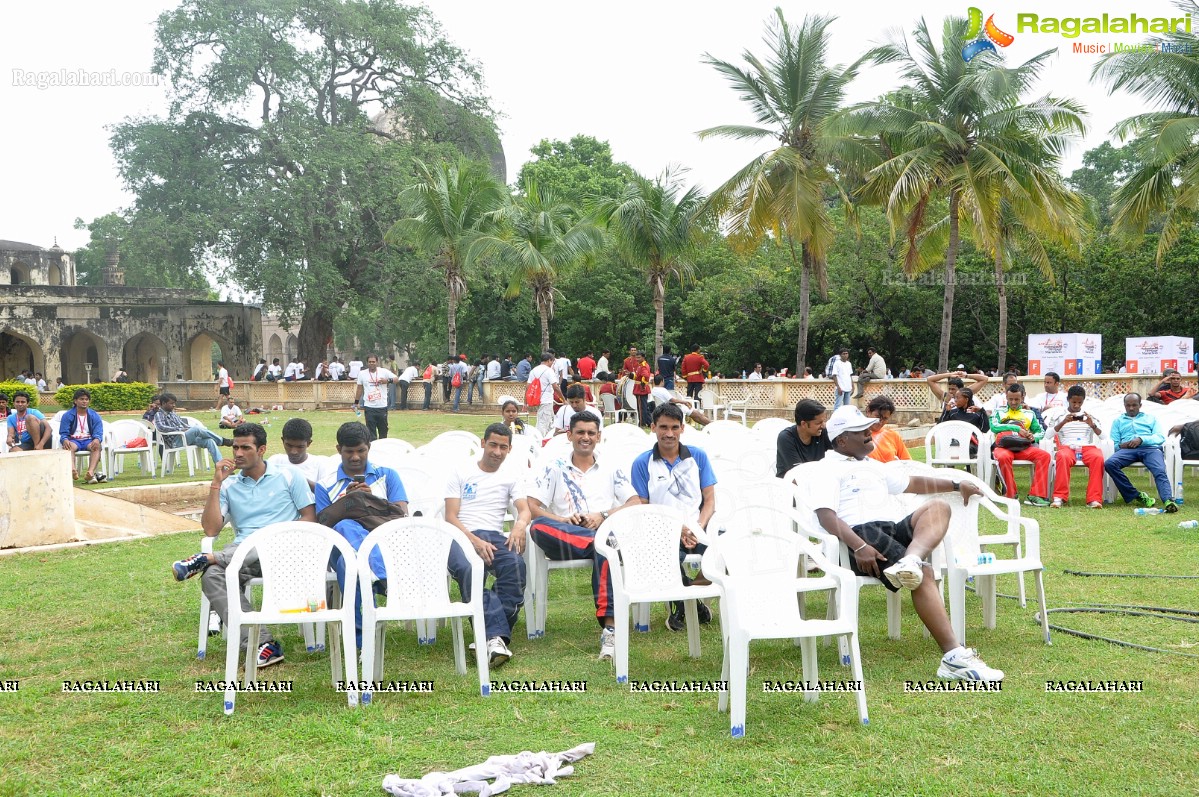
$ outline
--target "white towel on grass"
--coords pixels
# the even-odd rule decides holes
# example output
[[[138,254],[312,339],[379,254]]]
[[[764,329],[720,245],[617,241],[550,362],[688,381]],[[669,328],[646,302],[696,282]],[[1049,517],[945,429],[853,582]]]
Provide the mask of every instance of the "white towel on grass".
[[[558,753],[524,751],[518,754],[492,756],[481,764],[449,772],[432,772],[419,779],[407,779],[391,774],[384,777],[382,788],[395,797],[435,797],[458,794],[477,794],[483,797],[503,793],[513,784],[553,785],[557,778],[572,775],[574,770],[569,764],[593,753],[596,743],[585,743],[569,750]]]

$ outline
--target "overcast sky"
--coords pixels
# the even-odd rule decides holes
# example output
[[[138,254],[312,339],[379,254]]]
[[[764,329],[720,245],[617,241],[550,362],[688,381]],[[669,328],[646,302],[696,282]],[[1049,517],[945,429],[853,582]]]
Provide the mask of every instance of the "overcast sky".
[[[754,145],[696,140],[695,131],[718,124],[752,122],[745,109],[712,68],[700,63],[704,53],[735,61],[746,48],[762,52],[761,36],[776,1],[609,0],[603,4],[537,0],[433,0],[428,5],[443,23],[447,36],[482,64],[490,97],[498,111],[511,182],[536,141],[585,133],[610,142],[616,158],[651,176],[670,164],[690,168],[689,179],[710,190],[759,152]],[[71,1],[51,3],[4,3],[0,11],[0,96],[5,190],[0,195],[0,238],[50,246],[55,238],[69,250],[86,243],[87,233],[71,228],[76,216],[89,220],[132,203],[116,174],[105,128],[128,116],[165,113],[164,89],[152,87],[33,87],[19,84],[38,71],[149,72],[153,47],[153,25],[158,14],[177,4],[168,0],[127,0],[103,3]],[[1070,40],[1047,34],[1024,34],[1004,51],[1011,62],[1057,46],[1046,86],[1039,89],[1075,97],[1090,111],[1088,137],[1071,153],[1067,171],[1080,164],[1082,152],[1101,143],[1118,119],[1143,109],[1139,102],[1121,94],[1113,98],[1087,80],[1097,56],[1071,53]],[[847,62],[894,31],[909,30],[921,14],[936,31],[946,15],[964,15],[968,3],[933,0],[912,4],[866,0],[851,4],[816,0],[783,8],[796,25],[805,13],[849,12],[832,25],[834,61]],[[1178,15],[1168,0],[1139,3],[1067,0],[1027,4],[1030,10],[1063,17],[1127,13],[1133,6],[1141,17]],[[894,86],[893,70],[872,69],[852,86],[851,101],[874,97]],[[998,27],[1015,33],[1015,3],[995,15]],[[1072,41],[1108,42],[1116,37],[1092,34]]]

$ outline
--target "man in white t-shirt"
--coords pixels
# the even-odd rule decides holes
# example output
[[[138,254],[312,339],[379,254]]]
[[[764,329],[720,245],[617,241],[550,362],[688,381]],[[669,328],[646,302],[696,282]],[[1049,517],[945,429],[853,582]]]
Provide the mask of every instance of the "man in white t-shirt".
[[[297,379],[298,365],[296,361],[292,358],[283,370],[283,377],[284,381],[294,381]]]
[[[361,372],[363,365],[362,361],[356,358],[356,359],[350,361],[348,365],[348,370],[347,374],[349,379],[356,380]]]
[[[541,385],[540,405],[538,405],[536,426],[543,437],[548,436],[554,421],[553,405],[556,395],[562,395],[555,380],[555,373],[553,369],[554,355],[550,352],[542,352],[541,363],[530,371],[528,379],[529,384],[536,382]]]
[[[326,470],[329,462],[326,458],[310,455],[309,448],[312,442],[312,427],[308,421],[300,418],[292,418],[285,423],[282,430],[282,442],[285,453],[273,454],[267,459],[268,467],[292,467],[301,473],[312,490]]]
[[[958,492],[965,503],[982,491],[967,480],[956,484],[948,479],[904,473],[867,457],[874,447],[872,429],[875,420],[851,405],[836,409],[826,426],[832,448],[812,471],[808,494],[821,526],[847,546],[851,554],[849,566],[857,575],[878,578],[889,591],[910,590],[915,610],[944,653],[936,674],[940,678],[959,680],[1003,681],[1004,673],[985,664],[976,652],[961,645],[955,635],[928,561],[932,551],[940,545],[949,527],[951,508],[944,500],[929,500],[909,515],[891,496],[901,493],[927,494]]]
[[[227,396],[225,405],[221,407],[219,425],[220,428],[232,429],[239,425],[243,422],[243,414],[239,407],[232,396]]]
[[[283,377],[283,370],[280,364],[279,358],[274,358],[271,364],[267,367],[267,372],[273,381],[277,381]]]
[[[575,414],[588,410],[585,399],[586,395],[583,385],[575,384],[567,388],[565,396],[566,402],[555,414],[552,427],[555,435],[568,433],[570,426],[570,422]],[[601,417],[600,427],[602,431],[603,425]]]
[[[354,404],[355,408],[361,403],[364,413],[364,421],[371,436],[371,441],[388,437],[388,385],[397,381],[394,373],[378,366],[378,356],[371,354],[367,359],[367,367],[359,371],[355,391]]]
[[[706,426],[712,421],[698,409],[693,409],[690,402],[675,397],[672,392],[665,388],[663,375],[659,374],[654,376],[654,386],[651,390],[649,397],[650,402],[653,406],[650,412],[657,407],[667,403],[677,404],[685,415],[701,426]]]
[[[229,373],[223,362],[218,362],[218,369],[217,380],[218,390],[217,407],[219,408],[224,401],[230,394],[230,380]]]
[[[1008,406],[1007,395],[1007,387],[1018,382],[1018,375],[1014,372],[1008,371],[1003,376],[1003,383],[1001,388],[998,393],[985,403],[984,407],[987,411],[988,416],[992,415],[996,412],[1002,412],[1006,410]]]
[[[340,381],[346,372],[346,366],[340,361],[338,357],[334,356],[328,366],[328,370],[333,381]]]
[[[494,575],[494,584],[482,590],[488,652],[491,666],[498,667],[510,659],[512,654],[508,646],[523,601],[526,567],[523,555],[527,528],[530,517],[520,471],[501,468],[511,448],[512,433],[503,423],[493,423],[487,427],[482,438],[483,450],[481,460],[461,468],[451,476],[445,491],[445,520],[462,531],[484,562],[485,572]],[[469,595],[472,587],[470,566],[457,542],[450,549],[448,570],[459,586],[462,595]],[[515,505],[517,515],[508,537],[502,533],[504,517],[510,503]]]
[[[1025,405],[1030,408],[1038,410],[1044,419],[1052,411],[1056,414],[1065,409],[1067,402],[1067,393],[1061,390],[1060,376],[1054,372],[1045,373],[1044,382],[1045,392],[1031,397],[1026,400]]]
[[[491,355],[486,365],[486,380],[491,381],[500,379],[502,367],[498,357]]]
[[[398,379],[399,392],[400,390],[398,410],[408,410],[408,391],[412,382],[419,378],[419,372],[417,368],[414,364],[409,364],[400,375]]]
[[[849,404],[853,388],[853,373],[852,366],[849,361],[849,352],[847,348],[842,348],[833,364],[832,371],[832,377],[834,382],[835,392],[834,411],[839,407]]]
[[[556,380],[559,384],[560,390],[564,393],[567,388],[571,374],[571,360],[564,356],[558,357],[555,352],[555,358],[552,365]]]

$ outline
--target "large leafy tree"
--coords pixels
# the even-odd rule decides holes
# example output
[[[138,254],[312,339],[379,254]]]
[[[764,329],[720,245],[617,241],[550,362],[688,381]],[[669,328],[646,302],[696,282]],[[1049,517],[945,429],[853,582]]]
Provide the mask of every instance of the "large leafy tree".
[[[944,263],[944,298],[937,364],[942,372],[948,367],[956,283],[956,262],[964,231],[985,244],[1000,221],[1000,200],[1010,192],[1027,192],[1039,177],[1045,153],[1059,154],[1062,141],[1071,134],[1083,132],[1080,107],[1074,101],[1047,96],[1027,103],[1021,98],[1040,75],[1054,51],[1046,51],[1017,66],[1005,67],[1001,56],[987,51],[966,63],[961,55],[968,23],[962,18],[946,18],[939,45],[922,19],[910,40],[905,37],[874,49],[869,55],[875,63],[896,66],[905,85],[879,100],[857,106],[847,117],[852,128],[876,136],[884,153],[884,161],[870,170],[859,193],[864,200],[884,205],[893,228],[901,234],[900,251],[904,270],[914,275]],[[934,213],[937,197],[948,201],[945,215]]]
[[[1112,131],[1122,139],[1133,138],[1140,163],[1114,194],[1113,227],[1119,232],[1137,237],[1155,221],[1160,224],[1156,255],[1158,264],[1184,231],[1194,228],[1199,205],[1199,32],[1182,30],[1149,39],[1153,49],[1115,52],[1103,56],[1094,68],[1092,78],[1105,82],[1112,92],[1123,90],[1139,96],[1156,109],[1127,118]],[[1199,2],[1181,0],[1175,4],[1189,17],[1199,13]]]
[[[443,277],[448,303],[447,322],[448,352],[452,357],[458,354],[457,308],[467,290],[467,277],[476,260],[487,251],[487,243],[497,224],[497,212],[505,198],[505,189],[486,165],[463,158],[455,161],[442,161],[431,164],[417,163],[418,179],[401,193],[400,202],[406,215],[396,221],[387,234],[388,241],[407,242],[433,257],[433,264]]]
[[[197,262],[260,296],[264,305],[290,321],[300,317],[300,358],[319,361],[332,337],[333,318],[351,303],[384,301],[390,283],[388,267],[393,256],[382,238],[398,215],[394,199],[411,180],[413,155],[434,156],[476,146],[493,134],[478,68],[446,39],[426,8],[364,0],[186,0],[158,18],[154,70],[168,80],[170,112],[166,119],[132,119],[116,127],[112,140],[122,178],[136,196],[135,211],[154,213],[175,226]],[[374,125],[369,117],[388,110],[393,124]]]
[[[614,238],[616,249],[624,262],[640,270],[651,288],[655,319],[654,348],[655,359],[661,355],[664,331],[664,312],[666,283],[673,278],[684,284],[694,276],[693,247],[702,231],[701,214],[705,200],[698,188],[694,186],[685,190],[678,174],[668,169],[653,180],[635,174],[617,199],[601,203],[597,211]]]
[[[74,253],[77,282],[81,285],[100,285],[103,281],[103,271],[110,248],[116,247],[127,286],[136,287],[163,287],[208,290],[209,286],[197,264],[190,236],[163,216],[150,213],[113,212],[86,222],[76,218],[74,228],[89,230],[90,241]]]
[[[521,185],[520,191],[495,213],[498,233],[480,238],[479,245],[496,256],[509,277],[506,298],[517,298],[526,286],[531,292],[540,320],[541,348],[544,352],[550,348],[549,322],[554,316],[558,282],[566,271],[593,258],[606,243],[604,231],[589,218],[581,218],[574,207],[562,201],[551,190],[544,190],[531,178]]]
[[[532,181],[561,200],[581,209],[600,200],[616,198],[634,175],[634,170],[625,163],[614,161],[609,143],[587,135],[580,134],[572,137],[568,142],[544,139],[529,150],[533,158],[521,167],[518,177],[518,186]]]
[[[807,355],[812,279],[816,279],[822,297],[827,295],[826,255],[833,239],[834,226],[825,205],[829,194],[840,190],[834,165],[850,149],[856,150],[853,162],[861,163],[871,151],[844,131],[832,132],[827,124],[841,108],[847,86],[856,75],[861,61],[845,66],[827,64],[829,17],[807,17],[799,28],[792,28],[779,8],[766,29],[766,57],[744,52],[745,67],[707,55],[704,60],[721,73],[753,113],[755,125],[723,125],[702,130],[698,136],[772,142],[772,147],[749,162],[709,196],[710,206],[723,217],[733,241],[750,250],[767,237],[784,245],[792,255],[800,280],[796,370],[802,374]]]

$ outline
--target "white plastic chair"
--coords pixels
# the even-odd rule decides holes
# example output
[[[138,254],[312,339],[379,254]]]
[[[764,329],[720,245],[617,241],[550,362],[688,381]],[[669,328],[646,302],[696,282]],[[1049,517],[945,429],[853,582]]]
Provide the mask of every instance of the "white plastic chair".
[[[413,516],[419,513],[423,516],[440,518],[444,517],[445,488],[450,474],[441,463],[424,462],[419,464],[409,462],[392,468],[399,474],[408,502],[408,513]]]
[[[1167,461],[1167,469],[1171,476],[1173,487],[1173,495],[1176,501],[1180,502],[1184,500],[1184,479],[1186,467],[1199,468],[1199,459],[1183,459],[1181,448],[1181,442],[1179,436],[1167,436],[1164,448]]]
[[[472,433],[462,430],[454,430],[440,433],[428,443],[417,450],[426,455],[443,458],[447,456],[466,458],[478,457],[482,450],[480,438]]]
[[[612,580],[615,634],[615,669],[617,681],[624,684],[628,679],[629,631],[630,609],[632,605],[676,601],[684,601],[689,652],[692,659],[701,656],[696,601],[702,598],[719,598],[723,593],[718,585],[683,586],[678,556],[681,532],[686,525],[702,544],[708,539],[704,531],[688,522],[674,509],[659,505],[642,505],[625,508],[609,517],[596,532],[595,550],[607,560]]]
[[[926,434],[925,445],[927,464],[935,466],[971,468],[977,476],[987,483],[991,481],[991,462],[990,451],[993,440],[990,433],[983,431],[964,421],[946,421],[937,424]],[[977,438],[977,449],[975,455],[970,455],[970,443],[972,438]]]
[[[819,681],[815,639],[834,635],[845,640],[851,661],[860,721],[867,725],[868,719],[858,635],[858,583],[852,571],[831,563],[812,542],[796,534],[763,526],[762,517],[777,513],[771,507],[755,507],[747,512],[730,514],[726,533],[712,541],[703,558],[704,572],[723,592],[721,610],[724,651],[721,680],[729,685],[727,691],[720,692],[719,711],[729,710],[731,735],[736,738],[744,737],[749,643],[753,639],[796,639],[801,646],[802,674],[805,682]],[[836,619],[804,619],[797,596],[812,592],[830,592],[829,601],[835,604]],[[812,558],[825,573],[818,578],[800,576],[803,558]],[[804,702],[814,702],[820,693],[807,691]],[[785,522],[787,514],[778,513]]]
[[[603,427],[600,446],[629,443],[644,445],[647,450],[652,444],[651,436],[634,424],[616,424]]]
[[[729,400],[724,408],[724,420],[729,420],[730,416],[735,416],[740,417],[742,425],[747,426],[747,417],[748,399],[742,399],[738,400]]]
[[[194,445],[187,444],[184,432],[163,432],[155,428],[155,435],[156,441],[159,448],[158,453],[160,469],[160,477],[173,470],[181,455],[184,459],[188,468],[189,476],[194,477],[196,468],[198,447]]]
[[[155,449],[151,442],[152,438],[152,431],[142,422],[130,419],[120,419],[105,424],[104,456],[107,460],[107,472],[111,478],[123,472],[123,456],[136,455],[143,474],[153,477],[155,473]],[[145,439],[147,444],[137,448],[128,448],[128,442],[139,437]]]
[[[416,447],[404,440],[397,438],[382,438],[373,441],[370,445],[370,457],[373,459],[380,455],[390,457],[401,457],[412,454],[416,451]]]
[[[445,521],[430,517],[411,517],[386,522],[371,532],[360,545],[357,560],[361,594],[371,595],[373,574],[369,558],[376,546],[380,550],[387,576],[385,607],[376,607],[373,600],[363,600],[363,681],[382,680],[386,621],[427,621],[448,618],[452,621],[456,670],[460,675],[467,672],[461,618],[471,618],[475,646],[475,653],[481,696],[490,695],[489,667],[483,609],[484,565],[464,533]],[[472,569],[471,594],[458,601],[451,600],[446,576],[449,553],[454,542],[459,544]],[[362,702],[368,705],[372,699],[372,691],[363,691]]]
[[[726,405],[720,403],[719,399],[714,391],[709,389],[704,389],[699,392],[698,396],[701,404],[700,409],[711,418],[715,419],[719,411],[726,410]],[[717,422],[713,419],[713,423]]]
[[[206,447],[196,446],[197,466],[202,466],[207,470],[212,470],[214,464],[211,455]],[[189,416],[180,416],[188,423],[190,428],[198,428],[207,430],[207,426],[203,422],[196,418]]]
[[[790,421],[777,417],[767,417],[759,420],[750,428],[759,444],[768,447],[772,450],[775,448],[778,436],[783,430],[788,429],[793,425]]]
[[[346,682],[348,705],[352,707],[358,704],[355,618],[356,580],[347,578],[341,607],[309,610],[313,603],[324,605],[330,555],[336,549],[347,562],[355,560],[356,552],[344,537],[317,523],[291,521],[267,526],[248,536],[236,549],[226,572],[226,591],[231,596],[239,595],[240,586],[239,573],[250,553],[256,553],[263,575],[263,592],[261,609],[244,613],[238,600],[229,600],[225,681],[236,681],[241,625],[247,625],[251,643],[258,639],[258,626],[294,623],[298,615],[308,622],[340,623],[340,640],[336,632],[330,635],[332,678],[335,689],[340,681]],[[256,680],[257,645],[248,644],[243,681],[248,683]],[[234,713],[236,690],[231,688],[225,691],[224,710],[227,715]]]

